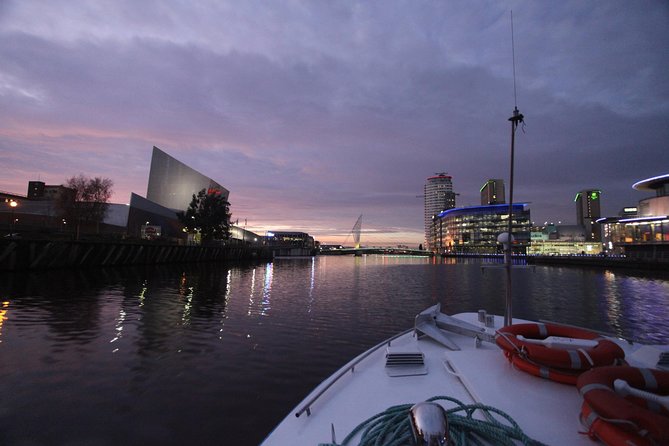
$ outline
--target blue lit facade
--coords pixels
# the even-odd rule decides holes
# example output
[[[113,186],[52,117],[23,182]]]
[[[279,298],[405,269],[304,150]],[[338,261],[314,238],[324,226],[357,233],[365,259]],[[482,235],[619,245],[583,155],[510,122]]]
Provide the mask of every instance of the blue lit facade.
[[[435,237],[433,251],[439,253],[466,254],[494,254],[503,252],[503,247],[497,240],[498,236],[508,231],[508,204],[477,206],[450,209],[442,212],[435,217],[433,222]],[[512,234],[514,238],[513,253],[525,254],[530,241],[531,227],[530,210],[526,203],[515,203],[513,207]]]

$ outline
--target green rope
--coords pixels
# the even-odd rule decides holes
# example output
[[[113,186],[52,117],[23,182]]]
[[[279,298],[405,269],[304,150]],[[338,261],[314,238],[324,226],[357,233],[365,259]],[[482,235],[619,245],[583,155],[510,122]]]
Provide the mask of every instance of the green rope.
[[[445,396],[435,396],[426,401],[446,400],[456,404],[456,407],[445,410],[447,417],[451,442],[455,446],[494,444],[504,446],[510,446],[518,444],[538,446],[543,444],[528,437],[511,417],[505,413],[493,407],[480,404],[466,405],[454,398]],[[399,446],[410,444],[412,436],[409,418],[409,411],[413,404],[404,404],[391,407],[380,413],[373,416],[359,424],[341,443],[323,443],[318,446],[347,446],[356,435],[362,431],[361,439],[357,446]],[[473,415],[477,410],[482,412],[490,422],[474,419]],[[494,414],[503,419],[507,422],[502,424]]]

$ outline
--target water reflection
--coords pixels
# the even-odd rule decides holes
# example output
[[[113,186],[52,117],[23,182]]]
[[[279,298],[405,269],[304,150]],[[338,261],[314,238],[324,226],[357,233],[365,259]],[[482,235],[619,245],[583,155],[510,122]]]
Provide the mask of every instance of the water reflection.
[[[262,305],[261,306],[260,315],[265,316],[268,314],[271,308],[271,295],[273,275],[273,263],[267,263],[265,269],[265,273],[263,291]]]
[[[251,286],[249,297],[249,302],[248,307],[247,316],[250,316],[252,313],[252,309],[254,305],[255,293],[256,272],[256,268],[252,269]]]
[[[311,313],[314,302],[314,292],[315,282],[316,258],[312,256],[310,263],[311,267],[310,268],[310,274],[309,287],[308,298],[307,313]]]
[[[10,303],[9,301],[2,301],[0,305],[0,343],[2,343],[2,328],[4,321],[8,319],[7,314]]]
[[[610,271],[605,271],[602,276],[603,285],[601,290],[601,294],[606,303],[605,308],[605,312],[607,324],[614,329],[614,331],[620,332],[621,330],[620,318],[622,317],[621,304],[621,299],[618,287],[618,281],[614,272]]]
[[[226,278],[225,293],[223,305],[220,311],[220,319],[219,340],[223,340],[223,335],[222,335],[227,317],[227,313],[226,311],[230,298],[231,293],[232,275],[232,271],[228,270]]]
[[[123,333],[123,325],[125,320],[126,314],[122,307],[119,311],[119,315],[116,320],[115,333],[115,337],[110,340],[110,343],[113,343],[117,341],[122,337]],[[114,348],[112,351],[115,353],[120,349]]]

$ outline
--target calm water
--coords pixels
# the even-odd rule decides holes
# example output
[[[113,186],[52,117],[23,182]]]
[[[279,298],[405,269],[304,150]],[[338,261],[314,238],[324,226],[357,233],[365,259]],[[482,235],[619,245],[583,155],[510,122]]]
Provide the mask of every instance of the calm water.
[[[0,274],[0,445],[97,445],[258,444],[271,430],[315,385],[355,355],[400,330],[411,327],[415,313],[439,301],[446,313],[484,309],[501,314],[505,291],[504,270],[485,269],[474,263],[430,263],[430,259],[369,256],[282,260],[267,264],[240,266],[210,264],[12,274]],[[540,267],[514,271],[514,316],[558,320],[648,341],[669,342],[669,274]]]

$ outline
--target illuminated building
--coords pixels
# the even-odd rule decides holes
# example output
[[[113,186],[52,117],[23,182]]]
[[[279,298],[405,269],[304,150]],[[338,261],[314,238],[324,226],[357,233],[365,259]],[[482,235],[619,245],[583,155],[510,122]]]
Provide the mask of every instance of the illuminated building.
[[[480,191],[481,195],[481,205],[505,204],[505,192],[504,181],[501,179],[489,179],[482,187]]]
[[[643,199],[638,203],[638,213],[640,217],[645,217],[666,216],[669,212],[669,174],[654,177],[634,183],[633,188],[640,191],[645,191],[654,192],[656,196]]]
[[[192,196],[204,189],[209,193],[222,194],[226,202],[229,198],[229,191],[218,183],[181,162],[154,146],[153,150],[146,198],[151,201],[164,207],[178,211],[183,211],[187,210],[192,200]]]
[[[272,251],[274,256],[312,256],[316,254],[317,243],[312,236],[307,233],[301,232],[275,231],[267,233],[262,242]]]
[[[578,192],[574,200],[576,204],[577,218],[577,223],[586,229],[586,241],[601,241],[601,236],[599,224],[595,222],[601,217],[601,208],[600,204],[601,194],[600,190],[591,189],[593,190],[585,190]]]
[[[580,225],[555,225],[551,224],[540,228],[533,229],[531,235],[531,244],[527,251],[528,255],[552,255],[599,254],[602,252],[602,242],[586,241],[586,231],[584,227]]]
[[[632,206],[626,215],[599,219],[599,223],[603,226],[604,240],[607,251],[614,253],[624,253],[627,257],[636,259],[669,262],[669,173],[640,181],[634,184],[633,188],[640,191],[654,192],[656,196],[645,198],[639,201],[636,215],[631,215]]]
[[[438,214],[434,221],[435,243],[433,251],[440,253],[465,254],[497,254],[503,252],[503,247],[498,241],[498,236],[508,231],[508,212],[509,206],[505,204],[499,204],[448,209]],[[514,240],[512,247],[513,252],[525,254],[530,241],[531,220],[529,207],[524,203],[514,203],[513,208],[512,233]]]
[[[434,226],[433,221],[434,217],[443,211],[455,207],[455,196],[452,185],[452,177],[443,173],[439,173],[434,176],[428,178],[424,187],[424,225],[426,246],[428,250],[433,250],[435,241],[435,234],[433,231]]]

